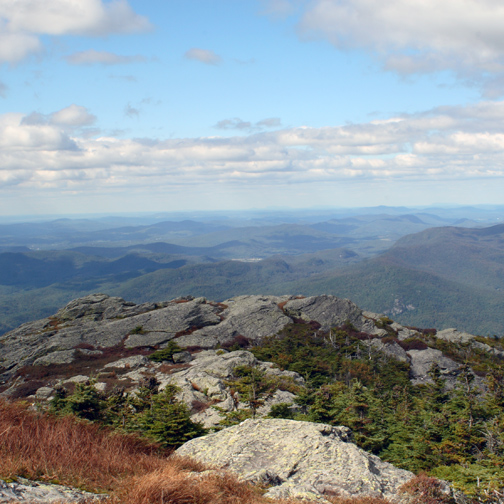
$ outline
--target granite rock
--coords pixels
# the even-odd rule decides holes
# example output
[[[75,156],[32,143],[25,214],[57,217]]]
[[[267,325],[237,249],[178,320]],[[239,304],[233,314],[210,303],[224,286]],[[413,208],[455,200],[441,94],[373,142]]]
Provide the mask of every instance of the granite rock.
[[[189,441],[177,450],[178,455],[189,456],[217,468],[224,468],[236,474],[243,480],[270,486],[266,496],[277,498],[301,498],[323,501],[325,495],[339,495],[343,497],[371,496],[392,498],[397,495],[399,487],[413,477],[412,473],[395,467],[364,451],[351,442],[351,431],[347,428],[314,423],[280,419],[259,419],[246,421],[213,434]]]

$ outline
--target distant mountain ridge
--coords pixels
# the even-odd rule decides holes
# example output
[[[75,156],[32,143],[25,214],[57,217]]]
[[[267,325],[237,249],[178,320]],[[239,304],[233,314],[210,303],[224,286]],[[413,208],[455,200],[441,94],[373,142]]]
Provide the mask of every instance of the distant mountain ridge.
[[[328,216],[327,220],[277,218],[247,221],[241,226],[235,221],[200,222],[190,219],[144,223],[133,221],[131,226],[121,219],[101,221],[59,219],[52,222],[0,225],[0,261],[0,334],[33,316],[44,316],[70,299],[98,291],[129,298],[137,302],[199,294],[218,300],[241,294],[298,292],[307,296],[323,292],[355,299],[361,306],[393,316],[403,323],[444,328],[456,325],[474,333],[504,335],[503,299],[504,285],[504,223],[486,227],[431,227],[458,222],[463,210],[439,215],[427,212],[389,212],[384,208],[357,215]],[[46,249],[53,239],[57,250]],[[464,226],[475,221],[465,219]]]

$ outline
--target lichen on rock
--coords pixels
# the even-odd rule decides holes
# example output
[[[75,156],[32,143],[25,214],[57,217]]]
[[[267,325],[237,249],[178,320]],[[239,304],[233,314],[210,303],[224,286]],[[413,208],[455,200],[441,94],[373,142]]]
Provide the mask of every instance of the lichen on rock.
[[[281,419],[258,419],[245,421],[240,424],[215,433],[189,441],[177,450],[178,455],[189,456],[217,468],[224,468],[238,475],[242,480],[271,485],[265,496],[277,498],[302,498],[322,501],[325,495],[338,495],[343,497],[374,496],[387,498],[396,496],[400,486],[414,477],[411,472],[399,469],[364,451],[351,442],[351,432],[348,428],[315,423]]]

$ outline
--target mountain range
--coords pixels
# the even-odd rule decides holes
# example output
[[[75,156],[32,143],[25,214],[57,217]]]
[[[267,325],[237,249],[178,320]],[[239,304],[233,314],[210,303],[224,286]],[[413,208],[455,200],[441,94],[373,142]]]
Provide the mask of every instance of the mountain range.
[[[504,284],[504,224],[484,225],[497,219],[495,210],[485,222],[480,213],[467,209],[454,211],[399,209],[382,208],[358,214],[256,215],[249,219],[214,216],[214,220],[142,221],[96,219],[78,220],[62,219],[43,223],[5,224],[0,226],[0,300],[0,334],[32,318],[45,316],[70,299],[98,291],[142,302],[188,295],[202,295],[219,300],[233,295],[266,293],[279,295],[288,292],[309,295],[324,293],[351,298],[366,308],[393,316],[402,323],[424,327],[457,327],[479,334],[504,334],[503,294]]]

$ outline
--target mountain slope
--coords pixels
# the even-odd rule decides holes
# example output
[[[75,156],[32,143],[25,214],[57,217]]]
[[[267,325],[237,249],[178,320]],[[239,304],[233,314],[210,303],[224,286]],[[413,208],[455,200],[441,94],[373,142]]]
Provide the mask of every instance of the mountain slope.
[[[384,258],[395,264],[438,275],[443,278],[490,291],[504,291],[504,224],[486,228],[468,229],[451,227],[435,228],[401,238],[393,247],[383,254]]]
[[[436,327],[440,329],[455,327],[477,334],[504,335],[504,292],[493,292],[445,279],[439,276],[399,265],[387,258],[377,258],[355,265],[344,271],[339,271],[323,277],[302,280],[284,286],[287,291],[298,292],[308,295],[322,292],[352,299],[358,304],[370,310],[390,315],[400,323],[421,327]]]

